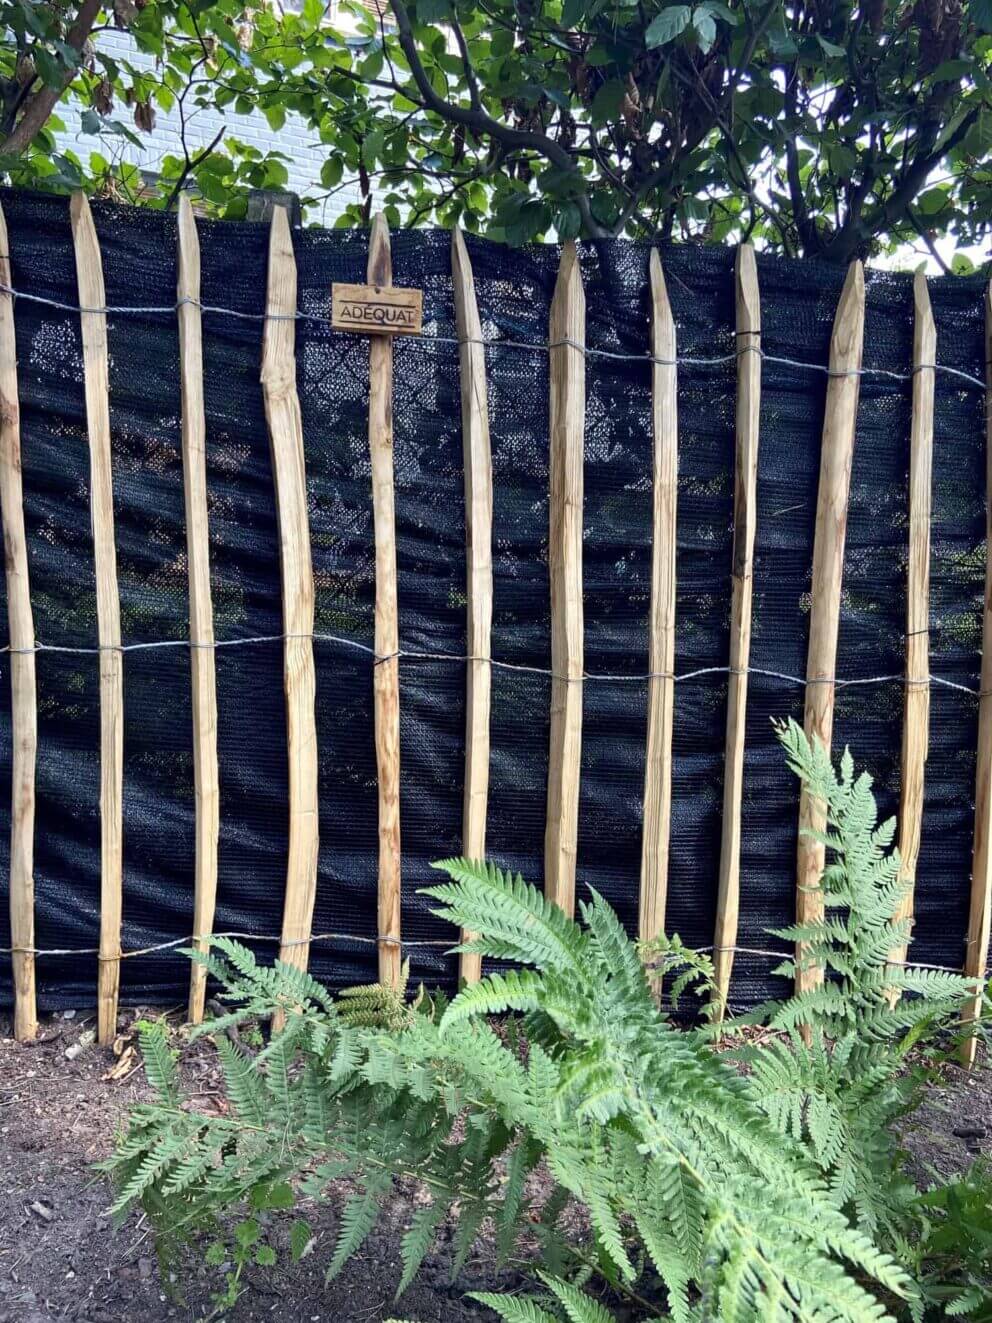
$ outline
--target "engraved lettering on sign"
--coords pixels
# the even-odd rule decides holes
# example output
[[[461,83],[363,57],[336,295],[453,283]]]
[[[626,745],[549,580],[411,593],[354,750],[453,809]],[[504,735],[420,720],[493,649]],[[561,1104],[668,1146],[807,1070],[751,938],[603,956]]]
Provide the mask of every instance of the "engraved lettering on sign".
[[[408,288],[334,284],[332,292],[332,325],[335,329],[354,331],[369,334],[417,334],[421,331],[422,311],[422,291]]]

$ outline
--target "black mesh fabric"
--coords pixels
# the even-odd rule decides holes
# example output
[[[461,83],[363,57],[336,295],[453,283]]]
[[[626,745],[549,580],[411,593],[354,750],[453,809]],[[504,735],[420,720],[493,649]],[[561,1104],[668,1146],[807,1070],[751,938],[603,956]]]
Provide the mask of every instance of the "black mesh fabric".
[[[651,500],[650,372],[646,362],[591,356],[587,360],[584,569],[586,669],[618,678],[585,684],[578,878],[605,893],[631,929],[636,923],[645,727]],[[464,504],[458,372],[447,234],[420,230],[392,235],[395,280],[423,289],[427,337],[395,342],[395,462],[401,644],[412,651],[465,652]],[[527,667],[549,667],[548,545],[548,312],[559,254],[553,247],[514,251],[469,238],[485,337],[536,345],[487,351],[494,476],[494,656]],[[309,230],[295,233],[301,310],[325,320],[298,323],[298,380],[304,423],[318,632],[372,646],[375,583],[367,430],[368,344],[329,329],[330,283],[364,279],[367,235]],[[176,316],[171,313],[109,315],[116,527],[124,643],[186,639],[188,620]],[[22,299],[16,305],[26,518],[36,633],[44,643],[93,648],[96,628],[79,316]],[[281,633],[277,526],[259,375],[261,321],[204,313],[204,343],[213,600],[219,641]],[[183,645],[125,655],[124,948],[146,947],[190,932],[194,843],[189,652]],[[258,642],[216,650],[222,799],[217,930],[279,933],[287,848],[287,774],[280,642]],[[95,947],[99,912],[99,726],[97,657],[44,651],[38,656],[39,742],[36,856],[37,946]],[[752,666],[793,676],[804,674],[825,375],[769,361],[763,367]],[[903,668],[911,382],[867,375],[862,385],[850,505],[838,669],[843,679],[899,675]],[[375,937],[377,854],[371,656],[337,641],[315,643],[321,810],[315,931]],[[735,366],[680,365],[676,671],[727,666],[732,511]],[[984,556],[984,392],[947,374],[937,375],[931,614],[933,672],[977,688]],[[419,894],[435,858],[460,851],[465,683],[463,663],[401,661],[403,936],[417,942],[448,937]],[[968,913],[977,699],[940,686],[934,689],[914,954],[922,961],[960,966]],[[719,672],[676,688],[669,927],[693,945],[712,942],[719,846],[727,683]],[[798,798],[773,737],[771,718],[802,713],[802,687],[758,673],[750,681],[745,768],[741,944],[769,948],[766,929],[792,919]],[[541,881],[550,681],[536,673],[494,670],[488,847],[493,857]],[[759,258],[765,351],[822,366],[843,274],[830,267]],[[168,215],[96,205],[109,305],[173,305],[176,231]],[[692,360],[734,353],[732,251],[678,246],[662,255],[683,357]],[[647,246],[616,241],[582,251],[590,347],[638,356],[648,349]],[[15,288],[73,305],[78,299],[66,201],[4,192]],[[884,809],[896,807],[903,689],[899,681],[840,689],[834,735],[877,775]],[[258,315],[264,309],[267,235],[263,226],[200,222],[204,302]],[[908,276],[870,272],[864,365],[905,373],[911,361],[912,301]],[[982,288],[974,279],[932,280],[940,363],[982,375]],[[188,979],[186,960],[171,952],[124,961],[121,994],[126,1002],[181,1003]],[[92,954],[38,958],[39,999],[44,1009],[91,999],[96,960]],[[313,947],[312,969],[335,987],[375,976],[375,947],[341,937]],[[4,663],[0,692],[0,873],[7,879],[10,784],[10,685]],[[738,956],[732,1000],[745,1004],[773,990],[767,957]],[[414,975],[451,984],[455,962],[436,946],[412,948]],[[0,957],[0,1003],[11,1001],[10,957]],[[4,905],[0,945],[10,945]]]

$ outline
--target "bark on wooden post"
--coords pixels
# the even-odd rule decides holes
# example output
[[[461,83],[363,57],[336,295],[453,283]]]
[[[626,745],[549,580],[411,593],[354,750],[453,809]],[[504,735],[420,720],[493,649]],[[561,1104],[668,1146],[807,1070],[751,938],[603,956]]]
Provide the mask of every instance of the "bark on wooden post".
[[[393,453],[393,352],[391,336],[374,335],[370,340],[369,444],[370,448],[376,566],[374,704],[378,794],[379,869],[378,889],[379,979],[384,986],[398,986],[401,969],[401,857],[400,812],[399,644]],[[370,286],[387,287],[393,284],[389,230],[381,212],[373,219],[366,276]]]
[[[582,585],[583,467],[585,393],[585,300],[575,243],[564,244],[550,315],[550,527],[549,550],[552,678],[550,745],[545,842],[545,894],[570,916],[574,911],[583,698],[583,589]]]
[[[980,1015],[985,972],[992,924],[992,287],[991,283],[986,292],[985,312],[986,404],[986,567],[983,613],[982,650],[978,727],[972,879],[969,922],[964,969],[965,975],[976,980],[976,997],[966,1008],[963,1019],[967,1025]],[[969,1068],[975,1061],[978,1039],[970,1036],[962,1045],[962,1061]]]
[[[20,424],[13,295],[0,291],[0,515],[3,525],[11,679],[11,779],[12,789],[9,881],[10,924],[14,994],[14,1036],[19,1041],[30,1041],[37,1033],[35,960],[33,855],[35,816],[35,774],[37,747],[37,714],[35,644],[23,502]],[[0,283],[12,288],[9,241],[4,214],[0,207]]]
[[[289,772],[289,844],[280,959],[301,968],[306,969],[317,881],[318,845],[318,768],[315,711],[315,672],[312,637],[314,629],[314,589],[309,529],[302,417],[296,383],[295,318],[297,310],[297,272],[288,215],[283,207],[273,209],[270,233],[267,298],[261,376],[266,416],[270,438],[279,532],[283,606],[284,666]]]
[[[827,390],[814,544],[804,726],[807,737],[830,749],[834,711],[835,675],[850,479],[852,469],[864,331],[865,291],[862,264],[856,260],[849,268],[835,318],[829,360],[831,375]],[[824,807],[803,789],[800,800],[797,864],[797,921],[801,925],[821,920],[824,906],[818,888],[824,865],[825,847],[806,833],[823,830],[825,823]],[[801,943],[797,952],[796,992],[804,991],[822,982],[822,970],[802,967],[806,958]]]
[[[190,199],[182,192],[178,208],[178,280],[177,284],[182,410],[182,445],[189,593],[195,809],[195,882],[193,928],[195,949],[207,951],[214,920],[217,886],[219,819],[219,780],[217,746],[217,712],[213,616],[211,595],[206,460],[206,432],[203,381],[202,322],[200,303],[200,248]],[[195,1025],[203,1019],[207,968],[194,962],[191,969],[188,1018]]]
[[[676,537],[678,462],[676,332],[658,251],[652,248],[649,261],[652,314],[651,338],[652,378],[653,485],[652,490],[652,578],[650,620],[647,742],[643,801],[643,820],[638,928],[641,941],[649,941],[665,930],[670,840],[675,647],[676,582]]]
[[[463,815],[463,852],[468,859],[482,860],[485,856],[490,753],[491,664],[490,657],[493,601],[492,534],[493,491],[485,355],[471,264],[461,231],[455,227],[452,236],[452,274],[459,353],[465,489],[467,593],[467,641],[466,740]],[[460,977],[469,983],[481,977],[481,955],[467,951],[460,956]],[[471,940],[472,934],[463,932],[462,941]]]
[[[895,914],[896,921],[911,920],[913,913],[913,890],[920,846],[924,800],[925,767],[928,751],[930,692],[929,669],[929,580],[932,465],[936,345],[936,332],[925,276],[918,272],[914,279],[914,372],[910,447],[909,544],[905,657],[906,669],[902,739],[899,826],[900,877],[909,887]],[[905,941],[891,952],[893,963],[905,962],[909,948]]]
[[[101,779],[101,907],[98,985],[98,1041],[105,1046],[115,1038],[120,974],[122,894],[123,663],[115,541],[109,396],[106,303],[100,249],[88,202],[81,192],[72,196],[70,210],[77,273],[84,366],[85,397],[90,459],[90,495],[95,569],[98,640],[100,649]]]
[[[759,288],[753,247],[744,243],[738,249],[735,270],[736,291],[737,385],[734,528],[727,720],[719,887],[714,942],[714,960],[719,1019],[725,1012],[738,933],[743,780],[752,608],[753,567],[757,512],[757,483],[761,378],[761,320]]]

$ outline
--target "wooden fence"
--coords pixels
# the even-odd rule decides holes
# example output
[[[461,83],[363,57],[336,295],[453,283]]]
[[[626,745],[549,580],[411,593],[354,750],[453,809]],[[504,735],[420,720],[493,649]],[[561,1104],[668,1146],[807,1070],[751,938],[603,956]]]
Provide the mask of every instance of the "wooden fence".
[[[306,967],[317,884],[318,806],[314,655],[314,584],[308,523],[304,439],[295,360],[296,266],[287,215],[277,209],[271,225],[261,379],[271,447],[280,550],[290,829],[282,928],[281,958]],[[550,572],[553,673],[545,841],[545,891],[567,912],[574,910],[583,708],[583,459],[585,416],[585,302],[577,251],[564,244],[550,314]],[[113,1041],[117,1019],[122,917],[122,809],[125,652],[121,647],[112,490],[106,310],[100,248],[87,200],[78,194],[71,207],[83,349],[100,664],[101,914],[97,978],[99,1042]],[[678,455],[676,332],[659,254],[649,262],[652,355],[653,540],[639,929],[645,939],[664,931],[671,827]],[[33,867],[37,725],[34,636],[22,494],[14,315],[6,227],[0,211],[0,504],[4,529],[12,691],[12,774],[10,901],[16,1036],[25,1041],[36,1033]],[[216,680],[209,557],[199,246],[189,201],[181,197],[178,221],[178,320],[191,652],[196,854],[192,927],[197,945],[206,947],[213,922],[218,877],[219,793]],[[761,372],[761,306],[754,253],[742,245],[736,263],[737,396],[730,641],[721,855],[714,946],[721,1007],[727,1002],[738,932],[742,798],[757,498]],[[456,230],[451,265],[459,354],[465,493],[467,652],[463,849],[473,859],[485,853],[490,750],[493,489],[484,346],[468,250]],[[374,709],[379,821],[378,920],[379,978],[394,984],[400,971],[401,858],[399,642],[392,432],[392,339],[371,336],[368,420],[376,567]],[[860,384],[865,315],[864,271],[856,261],[848,272],[833,322],[814,542],[805,716],[806,731],[830,746],[849,492]],[[900,844],[905,876],[912,879],[919,848],[928,739],[929,543],[936,339],[925,279],[916,277]],[[987,554],[972,886],[965,972],[979,980],[986,968],[992,912],[992,560]],[[818,913],[819,898],[808,889],[823,867],[823,846],[799,836],[796,911],[805,920]],[[377,216],[369,239],[368,282],[380,288],[392,285],[389,229]],[[197,1023],[204,1012],[205,975],[193,966],[188,1017]],[[803,827],[822,826],[821,807],[804,794],[798,813]],[[462,955],[460,973],[469,981],[481,975],[478,956]],[[992,362],[992,293],[986,302],[987,358]]]

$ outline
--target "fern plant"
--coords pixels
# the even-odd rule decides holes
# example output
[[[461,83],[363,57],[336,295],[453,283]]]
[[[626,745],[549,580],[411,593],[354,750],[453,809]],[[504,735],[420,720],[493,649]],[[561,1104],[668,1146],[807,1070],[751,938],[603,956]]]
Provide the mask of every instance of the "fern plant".
[[[601,1319],[604,1308],[567,1280],[585,1251],[564,1245],[554,1230],[566,1194],[584,1202],[594,1229],[594,1258],[603,1264],[621,1294],[634,1295],[647,1262],[664,1285],[655,1317],[874,1320],[890,1317],[879,1298],[907,1298],[913,1289],[904,1271],[849,1222],[800,1145],[782,1139],[732,1066],[712,1053],[702,1033],[678,1030],[656,1007],[641,963],[611,909],[596,894],[583,908],[584,928],[572,922],[528,885],[483,865],[448,861],[449,882],[430,890],[441,914],[481,934],[477,946],[491,954],[541,966],[488,977],[441,1010],[426,997],[415,1010],[394,1004],[387,1016],[393,1028],[348,1023],[355,998],[334,1004],[307,975],[282,967],[260,970],[248,953],[226,941],[206,960],[236,1005],[223,1024],[279,1006],[286,1027],[252,1060],[221,1035],[217,1038],[231,1105],[227,1116],[206,1116],[184,1109],[159,1028],[143,1036],[160,1102],[138,1108],[111,1167],[121,1186],[118,1212],[140,1201],[169,1234],[212,1227],[218,1210],[250,1202],[256,1192],[302,1174],[304,1190],[318,1194],[336,1177],[350,1175],[359,1187],[345,1206],[329,1273],[334,1275],[365,1240],[398,1175],[418,1175],[434,1195],[403,1241],[404,1289],[447,1213],[458,1205],[458,1259],[463,1259],[485,1218],[492,1218],[506,1254],[534,1224],[525,1197],[526,1176],[544,1158],[558,1184],[541,1219],[547,1290],[571,1318]],[[486,1017],[512,1010],[525,1016],[527,1062],[495,1033]],[[512,1311],[546,1306],[517,1298],[499,1308]],[[505,1184],[498,1179],[497,1158],[506,1164]]]
[[[894,920],[909,883],[902,878],[898,851],[890,848],[895,832],[895,819],[879,825],[870,775],[855,772],[850,752],[844,753],[837,771],[821,744],[809,742],[800,727],[790,721],[777,728],[789,765],[825,811],[826,831],[811,834],[823,842],[828,856],[819,886],[823,918],[776,931],[775,935],[797,944],[802,956],[784,960],[776,972],[792,980],[799,966],[817,969],[824,980],[781,1002],[768,1003],[737,1023],[759,1022],[780,1033],[757,1048],[743,1048],[738,1055],[748,1064],[752,1088],[778,1131],[806,1144],[836,1197],[863,1230],[898,1245],[914,1215],[916,1189],[904,1174],[896,1122],[917,1108],[926,1076],[917,1051],[934,1029],[954,1024],[975,988],[962,975],[890,964],[890,952],[909,940],[909,921]]]
[[[361,1247],[400,1177],[416,1176],[430,1194],[402,1241],[401,1296],[445,1223],[455,1222],[455,1275],[485,1223],[504,1261],[532,1254],[533,1294],[477,1297],[509,1323],[610,1323],[612,1297],[634,1316],[690,1323],[876,1322],[922,1315],[947,1282],[908,1248],[907,1229],[921,1216],[918,1195],[901,1176],[888,1125],[913,1099],[901,1073],[908,1044],[960,1005],[957,984],[886,967],[886,954],[902,937],[891,919],[900,893],[886,828],[876,829],[869,784],[845,759],[836,778],[826,757],[788,726],[781,732],[791,763],[828,807],[824,921],[781,934],[802,944],[832,979],[823,989],[765,1009],[765,1020],[779,1032],[765,1049],[741,1049],[749,1070],[714,1049],[712,1025],[678,1026],[652,995],[660,973],[671,975],[671,995],[707,990],[711,968],[674,938],[656,947],[648,970],[611,909],[594,891],[574,923],[524,881],[487,864],[451,859],[438,865],[446,880],[428,890],[437,914],[478,937],[463,947],[516,965],[463,990],[454,1001],[379,988],[352,990],[333,1000],[308,974],[282,964],[263,969],[237,944],[219,940],[202,960],[224,989],[232,1010],[197,1031],[214,1036],[227,1081],[228,1113],[202,1116],[184,1103],[162,1026],[145,1026],[141,1037],[158,1102],[136,1108],[109,1169],[119,1185],[118,1214],[141,1202],[166,1238],[213,1235],[233,1211],[249,1218],[251,1253],[270,1250],[256,1208],[322,1194],[341,1176],[352,1183],[327,1271],[332,1277]],[[227,1037],[236,1025],[277,1011],[286,1026],[253,1056]],[[570,1199],[586,1207],[592,1237],[580,1242],[563,1234],[561,1213]],[[552,1176],[551,1194],[535,1205],[529,1177],[540,1165]],[[309,1228],[300,1223],[295,1245],[309,1244]]]

